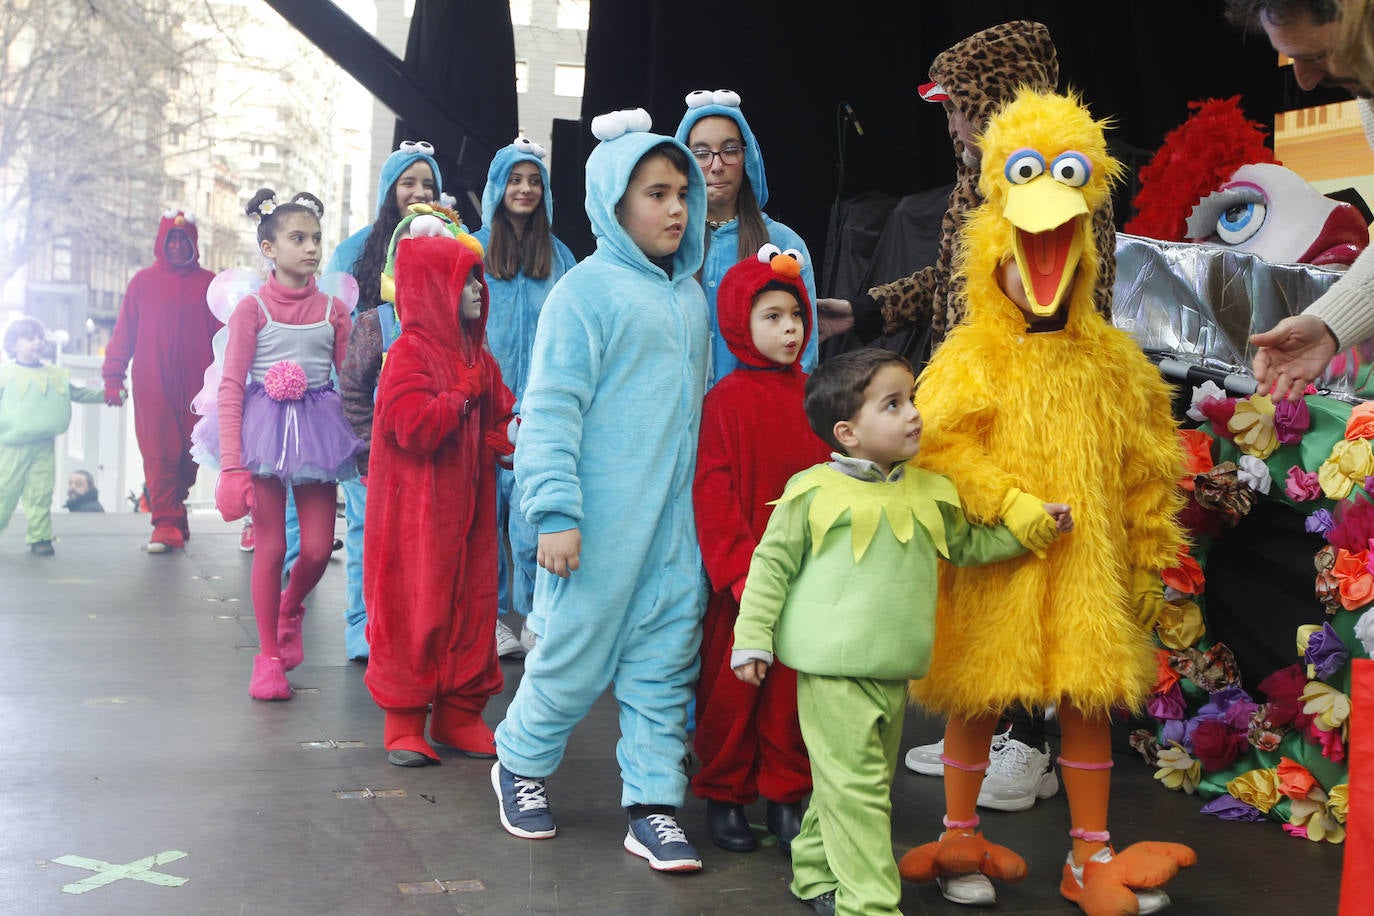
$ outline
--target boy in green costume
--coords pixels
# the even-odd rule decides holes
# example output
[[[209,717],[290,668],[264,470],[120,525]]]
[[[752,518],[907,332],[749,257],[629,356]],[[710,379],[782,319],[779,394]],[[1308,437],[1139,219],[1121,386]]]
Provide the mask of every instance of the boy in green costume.
[[[822,363],[806,383],[805,410],[812,429],[836,450],[830,462],[814,466],[791,478],[754,553],[735,629],[731,664],[740,679],[760,685],[774,656],[798,671],[798,716],[811,760],[814,788],[799,836],[792,842],[793,893],[819,912],[899,914],[900,882],[890,843],[890,788],[896,765],[910,679],[926,674],[933,639],[938,558],[963,567],[993,562],[1032,550],[1038,554],[1073,525],[1068,505],[1048,504],[1023,518],[1013,513],[996,527],[972,525],[964,517],[957,491],[947,478],[909,464],[919,450],[923,422],[912,401],[915,381],[909,362],[894,352],[868,348],[843,353]]]

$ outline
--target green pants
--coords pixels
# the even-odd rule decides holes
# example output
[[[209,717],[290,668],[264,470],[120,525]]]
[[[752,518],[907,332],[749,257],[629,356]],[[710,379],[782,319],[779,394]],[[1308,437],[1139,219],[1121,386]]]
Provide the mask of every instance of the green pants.
[[[900,916],[901,885],[891,841],[891,789],[900,745],[907,700],[907,681],[816,676],[798,672],[798,710],[801,729],[810,758],[814,789],[799,834],[792,842],[793,894],[805,901],[833,889],[836,893],[836,913],[841,916],[874,915]]]
[[[56,473],[55,444],[51,439],[43,442],[21,445],[0,445],[0,531],[7,526],[21,498],[27,523],[26,544],[52,540],[53,534],[51,515]]]

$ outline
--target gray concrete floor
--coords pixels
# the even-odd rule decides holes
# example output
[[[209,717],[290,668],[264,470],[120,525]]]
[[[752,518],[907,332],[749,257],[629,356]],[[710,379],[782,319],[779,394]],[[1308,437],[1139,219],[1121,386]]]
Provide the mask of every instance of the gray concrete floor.
[[[342,638],[344,572],[341,552],[307,603],[305,663],[290,676],[299,693],[287,703],[256,703],[246,695],[256,637],[247,595],[251,555],[237,550],[238,527],[209,514],[193,514],[187,550],[153,557],[140,551],[149,531],[146,515],[57,515],[56,557],[31,557],[24,548],[21,516],[0,537],[0,645],[7,645],[0,701],[0,914],[367,914],[420,913],[802,914],[810,911],[788,895],[789,863],[772,845],[742,856],[711,847],[701,801],[689,800],[680,820],[704,855],[705,871],[690,877],[658,875],[621,849],[624,827],[614,749],[617,727],[614,702],[605,697],[574,733],[564,765],[548,782],[560,834],[551,841],[523,841],[502,831],[489,781],[490,763],[446,755],[442,766],[411,770],[388,765],[382,747],[382,717],[363,684],[364,666],[345,661]],[[1339,894],[1342,848],[1291,839],[1274,823],[1230,824],[1198,813],[1201,800],[1161,788],[1137,756],[1120,754],[1114,774],[1113,830],[1120,846],[1143,839],[1189,842],[1201,861],[1170,884],[1174,913],[1335,914]],[[1002,887],[996,913],[1077,914],[1056,892],[1069,829],[1063,793],[1022,814],[982,813],[989,836],[1025,855],[1032,870],[1024,884]],[[893,786],[895,855],[935,836],[943,809],[941,781],[900,770]],[[933,885],[906,885],[901,906],[906,914],[968,913],[943,899]],[[939,738],[941,724],[911,711],[903,748]],[[519,661],[506,661],[506,690],[488,706],[488,721],[498,723],[522,673]]]

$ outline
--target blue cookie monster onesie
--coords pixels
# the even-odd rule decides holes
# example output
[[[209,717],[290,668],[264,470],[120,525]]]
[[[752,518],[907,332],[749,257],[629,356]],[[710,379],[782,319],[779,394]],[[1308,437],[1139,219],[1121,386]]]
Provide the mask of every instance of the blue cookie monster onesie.
[[[363,593],[362,557],[367,488],[359,478],[339,482],[345,501],[346,532],[345,539],[346,571],[345,645],[347,658],[368,658],[369,651],[365,636],[366,608]],[[432,156],[419,151],[398,149],[390,154],[379,171],[375,220],[381,218],[390,200],[394,199],[394,185],[401,175],[417,161],[425,161],[433,171],[436,198],[442,186],[440,170]],[[352,274],[375,224],[368,224],[352,234],[335,248],[325,268],[325,272],[340,271]],[[286,565],[288,569],[299,550],[299,525],[294,510],[294,500],[288,504],[287,530],[288,550]],[[363,311],[373,306],[394,309],[391,303],[360,303],[356,307],[351,317],[355,324]]]
[[[513,773],[542,779],[559,767],[571,730],[610,685],[619,704],[621,735],[616,751],[622,778],[622,805],[680,805],[688,783],[682,766],[687,706],[695,682],[706,592],[694,521],[692,485],[707,364],[709,332],[705,298],[694,276],[702,260],[706,184],[698,167],[688,166],[688,220],[669,275],[649,260],[617,221],[615,211],[637,163],[650,148],[665,143],[687,150],[669,137],[632,131],[595,147],[586,165],[586,209],[598,243],[595,252],[569,271],[550,292],[539,322],[514,461],[523,512],[542,534],[578,528],[581,534],[580,568],[564,579],[539,569],[529,625],[540,635],[496,739],[500,763]]]
[[[739,224],[737,219],[711,231],[711,244],[705,255],[700,279],[708,302],[711,327],[711,370],[708,380],[708,387],[719,381],[740,365],[721,333],[716,312],[716,301],[719,284],[728,270],[742,258],[737,250],[739,241]],[[703,117],[724,116],[736,122],[745,146],[744,169],[760,210],[767,204],[768,192],[761,147],[738,105],[712,103],[688,109],[674,135],[678,141],[686,144],[693,126]],[[782,250],[797,249],[802,255],[802,279],[811,303],[811,327],[816,327],[816,291],[812,259],[802,238],[788,226],[765,215],[763,219],[771,242]],[[816,367],[818,360],[818,335],[812,334],[800,359],[802,370],[809,375]]]
[[[522,271],[510,278],[497,278],[489,271],[485,274],[491,302],[486,331],[487,342],[500,367],[503,379],[515,396],[517,416],[527,382],[537,323],[543,304],[557,280],[577,262],[565,243],[551,235],[552,259],[549,277],[533,279]],[[531,611],[536,568],[537,533],[519,511],[520,497],[513,470],[497,467],[497,514],[499,554],[498,607],[500,615],[512,611],[525,618]],[[491,217],[501,208],[510,172],[518,162],[532,162],[538,167],[543,189],[543,204],[549,226],[553,226],[553,202],[547,166],[541,156],[526,146],[510,144],[497,152],[490,165],[481,203],[485,225],[472,234],[485,248],[489,243]],[[510,579],[514,567],[513,589]]]

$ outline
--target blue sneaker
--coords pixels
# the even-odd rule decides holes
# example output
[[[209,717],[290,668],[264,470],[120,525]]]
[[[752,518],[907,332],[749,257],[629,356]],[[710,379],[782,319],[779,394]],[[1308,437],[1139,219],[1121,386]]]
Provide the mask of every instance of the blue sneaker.
[[[529,839],[552,838],[556,832],[556,824],[550,812],[544,779],[535,779],[516,776],[498,762],[493,765],[491,772],[491,781],[498,798],[501,822],[506,830],[514,836]]]
[[[687,840],[685,834],[672,815],[654,814],[630,822],[624,845],[625,850],[647,860],[653,870],[667,872],[696,872],[702,868],[700,854]]]

